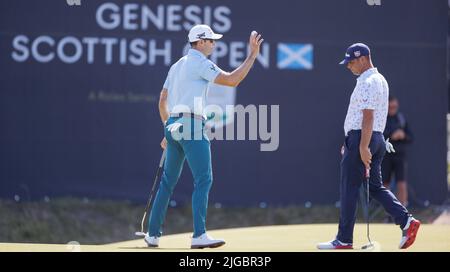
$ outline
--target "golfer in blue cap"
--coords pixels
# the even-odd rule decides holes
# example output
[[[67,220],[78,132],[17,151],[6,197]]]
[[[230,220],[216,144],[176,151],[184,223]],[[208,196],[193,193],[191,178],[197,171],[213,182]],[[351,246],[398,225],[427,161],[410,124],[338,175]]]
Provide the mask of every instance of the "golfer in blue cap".
[[[372,64],[371,52],[368,46],[362,43],[355,43],[348,48],[344,59],[339,63],[344,65],[355,75],[359,76],[352,94],[344,124],[345,140],[342,150],[340,192],[340,200],[341,206],[338,232],[336,237],[333,241],[317,244],[318,249],[353,249],[353,231],[356,218],[357,202],[360,187],[365,182],[369,181],[369,191],[371,196],[383,205],[384,209],[395,219],[395,224],[400,226],[402,233],[399,248],[406,249],[414,243],[419,228],[420,222],[411,216],[407,210],[388,189],[383,186],[381,175],[381,163],[385,154],[392,146],[385,142],[383,134],[387,119],[389,90],[387,81]]]

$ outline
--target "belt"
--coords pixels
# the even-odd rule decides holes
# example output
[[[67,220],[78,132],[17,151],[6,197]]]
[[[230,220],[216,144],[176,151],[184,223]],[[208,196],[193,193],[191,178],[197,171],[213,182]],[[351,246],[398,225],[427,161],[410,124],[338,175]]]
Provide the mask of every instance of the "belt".
[[[351,134],[359,135],[361,134],[361,130],[359,129],[357,130],[352,130],[348,131],[346,136],[349,136]],[[377,135],[375,134],[383,135],[383,133],[378,131],[372,131],[372,134]]]
[[[196,119],[204,121],[205,120],[207,120],[202,115],[198,115],[193,113],[188,113],[182,112],[184,113],[172,113],[171,112],[170,117],[176,118],[187,117]]]

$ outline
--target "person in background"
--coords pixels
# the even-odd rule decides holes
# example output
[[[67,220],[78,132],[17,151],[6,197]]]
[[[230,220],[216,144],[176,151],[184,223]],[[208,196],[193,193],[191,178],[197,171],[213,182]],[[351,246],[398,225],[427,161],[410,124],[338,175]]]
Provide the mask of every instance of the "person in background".
[[[389,188],[392,177],[394,177],[396,182],[396,195],[399,201],[405,206],[407,206],[408,202],[407,173],[407,147],[413,140],[413,135],[408,125],[408,123],[403,113],[399,111],[399,103],[397,98],[391,95],[390,94],[389,99],[388,113],[386,125],[384,132],[384,137],[389,138],[394,148],[395,152],[386,154],[382,162],[382,175],[384,186]]]

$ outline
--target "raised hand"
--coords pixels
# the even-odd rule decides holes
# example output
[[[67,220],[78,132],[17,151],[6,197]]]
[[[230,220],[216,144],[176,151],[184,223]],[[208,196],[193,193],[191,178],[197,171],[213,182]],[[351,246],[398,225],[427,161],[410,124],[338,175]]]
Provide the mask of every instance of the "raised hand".
[[[255,58],[257,57],[260,51],[260,46],[264,40],[261,35],[262,34],[258,34],[256,31],[252,31],[252,32],[249,39],[250,57],[251,56]]]

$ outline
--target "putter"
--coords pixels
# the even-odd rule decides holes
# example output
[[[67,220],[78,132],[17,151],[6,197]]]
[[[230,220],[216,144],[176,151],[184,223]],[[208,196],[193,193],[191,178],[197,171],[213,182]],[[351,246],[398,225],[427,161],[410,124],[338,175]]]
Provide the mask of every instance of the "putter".
[[[367,230],[367,236],[369,243],[363,246],[362,247],[363,250],[368,249],[370,249],[374,247],[374,245],[371,240],[370,238],[369,225],[370,218],[369,215],[369,196],[370,198],[369,191],[370,173],[369,167],[368,169],[367,167],[365,172],[366,182],[366,206],[367,210],[366,214]]]
[[[158,182],[163,166],[164,161],[166,156],[166,149],[164,149],[161,158],[156,174],[149,198],[147,202],[143,217],[141,223],[141,231],[136,231],[135,234],[136,236],[143,237],[147,234],[144,231],[144,227],[148,212],[149,211],[153,196],[156,185]]]

